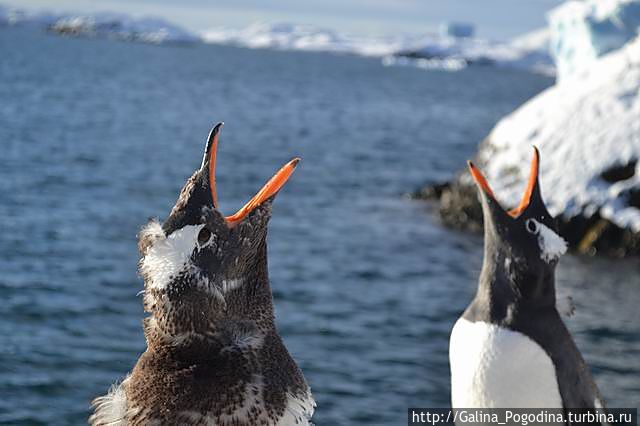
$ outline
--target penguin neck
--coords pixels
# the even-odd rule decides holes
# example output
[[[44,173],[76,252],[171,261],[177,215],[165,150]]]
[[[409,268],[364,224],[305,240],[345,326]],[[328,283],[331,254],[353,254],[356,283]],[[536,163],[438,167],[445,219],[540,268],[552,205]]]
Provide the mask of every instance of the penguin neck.
[[[476,302],[485,307],[485,311],[491,322],[501,322],[509,319],[519,311],[534,309],[546,309],[555,307],[555,283],[553,270],[544,271],[540,274],[528,273],[526,264],[521,264],[522,260],[516,259],[508,248],[493,239],[485,242],[485,255],[479,281],[476,297]]]
[[[193,345],[202,346],[202,341],[209,341],[210,350],[249,345],[275,329],[275,322],[272,297],[268,276],[266,252],[266,245],[260,245],[255,252],[244,261],[236,262],[232,271],[227,270],[225,275],[210,282],[197,272],[183,275],[164,292],[151,292],[145,295],[145,309],[152,314],[145,322],[145,332],[149,347],[170,346],[182,350]]]
[[[496,262],[504,263],[505,259],[503,256],[485,256],[484,262],[480,276],[476,299],[480,306],[487,308],[486,313],[492,321],[490,322],[501,321],[509,316],[512,308],[516,304],[518,299],[517,294],[510,280],[506,269]]]

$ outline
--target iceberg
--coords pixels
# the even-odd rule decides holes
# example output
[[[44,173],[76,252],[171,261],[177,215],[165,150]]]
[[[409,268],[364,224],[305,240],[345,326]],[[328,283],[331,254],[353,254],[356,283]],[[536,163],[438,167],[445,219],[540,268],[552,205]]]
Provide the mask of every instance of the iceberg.
[[[640,34],[640,0],[597,0],[575,1],[566,2],[549,12],[548,17],[551,34],[551,51],[558,68],[558,80],[563,79],[587,69],[601,56],[619,48]]]

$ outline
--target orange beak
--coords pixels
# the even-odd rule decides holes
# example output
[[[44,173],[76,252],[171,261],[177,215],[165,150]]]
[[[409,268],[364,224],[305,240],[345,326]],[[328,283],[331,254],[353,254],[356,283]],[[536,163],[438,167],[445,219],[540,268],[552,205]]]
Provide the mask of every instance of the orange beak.
[[[534,188],[537,181],[539,169],[539,153],[536,147],[534,147],[534,154],[531,165],[530,173],[526,189],[518,206],[507,213],[514,218],[518,216],[527,208],[530,203]],[[468,166],[471,174],[474,180],[486,194],[490,196],[495,200],[495,196],[486,179],[470,160],[468,162]]]
[[[231,228],[241,221],[257,207],[277,193],[284,185],[292,174],[301,158],[294,158],[277,171],[273,176],[245,205],[232,215],[224,217]],[[215,173],[218,138],[218,134],[215,134],[209,154],[209,181],[212,198],[216,208],[219,207],[216,186]]]
[[[467,163],[471,174],[474,180],[481,188],[483,190],[490,196],[495,199],[493,192],[488,183],[486,179],[482,174],[475,166],[470,160]]]
[[[529,177],[528,181],[527,186],[524,193],[519,205],[513,209],[508,212],[512,217],[516,217],[520,215],[529,205],[534,188],[537,181],[539,169],[539,154],[538,149],[534,146],[534,155],[531,164]]]

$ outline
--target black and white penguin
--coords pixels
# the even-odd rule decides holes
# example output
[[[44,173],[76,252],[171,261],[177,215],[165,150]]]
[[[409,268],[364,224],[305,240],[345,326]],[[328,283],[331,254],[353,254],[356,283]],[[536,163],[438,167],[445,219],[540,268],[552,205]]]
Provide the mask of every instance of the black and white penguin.
[[[219,212],[215,180],[215,165],[220,123],[210,133],[201,167],[189,178],[169,216],[162,224],[155,220],[148,223],[139,234],[140,271],[144,281],[144,308],[150,315],[143,321],[147,348],[140,357],[131,373],[105,395],[92,401],[95,411],[88,421],[92,425],[230,425],[239,426],[262,425],[309,425],[315,403],[304,377],[285,347],[274,323],[274,312],[267,267],[267,229],[273,199],[295,169],[299,159],[294,159],[281,168],[250,201],[235,214],[225,217]]]
[[[479,189],[484,219],[484,261],[475,298],[457,321],[451,333],[450,352],[452,407],[457,408],[602,408],[603,404],[596,385],[587,366],[556,308],[555,269],[560,256],[566,251],[566,243],[557,233],[557,228],[542,199],[538,177],[539,153],[535,148],[528,184],[519,206],[511,211],[503,210],[481,172],[469,161],[469,169]]]

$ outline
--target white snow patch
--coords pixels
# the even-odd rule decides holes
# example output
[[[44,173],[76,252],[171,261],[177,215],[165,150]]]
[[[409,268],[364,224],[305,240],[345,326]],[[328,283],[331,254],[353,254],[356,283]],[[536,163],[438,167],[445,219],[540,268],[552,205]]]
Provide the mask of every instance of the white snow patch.
[[[538,146],[541,155],[540,180],[546,204],[553,215],[563,215],[568,218],[578,215],[589,215],[597,212],[620,227],[640,231],[640,209],[629,205],[625,193],[640,188],[640,160],[633,177],[611,184],[600,178],[601,173],[611,167],[625,165],[640,158],[640,37],[626,46],[601,58],[585,73],[560,82],[538,95],[498,122],[479,151],[478,157],[486,172],[487,179],[495,184],[494,192],[504,194],[507,205],[517,205],[522,192],[521,182],[527,178],[528,168],[522,166],[529,162],[532,154],[531,145]]]
[[[551,229],[545,225],[533,219],[532,219],[538,226],[538,241],[541,251],[541,259],[548,263],[556,260],[565,253],[567,249],[567,245],[566,241]]]

